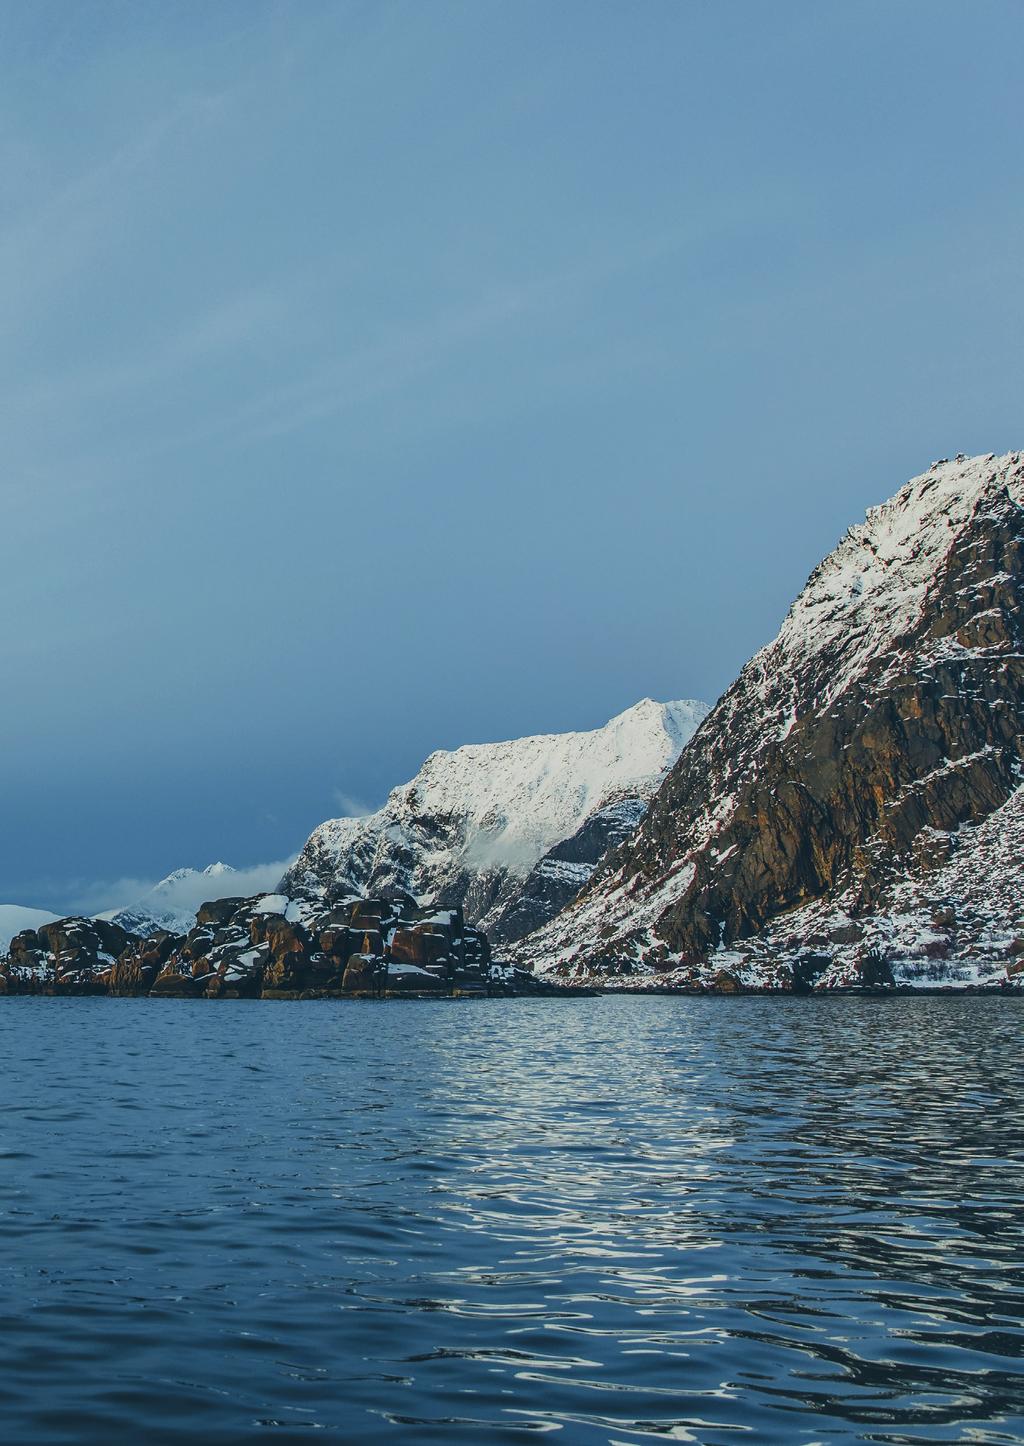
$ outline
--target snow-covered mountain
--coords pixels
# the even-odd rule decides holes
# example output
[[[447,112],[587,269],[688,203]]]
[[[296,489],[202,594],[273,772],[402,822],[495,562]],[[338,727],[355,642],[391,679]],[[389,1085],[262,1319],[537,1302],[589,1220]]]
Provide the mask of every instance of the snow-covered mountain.
[[[494,943],[517,938],[548,919],[577,894],[604,853],[632,833],[651,797],[708,711],[697,701],[657,703],[647,698],[594,731],[530,737],[433,753],[412,781],[393,790],[383,808],[368,817],[335,819],[318,826],[280,886],[285,894],[323,899],[402,892],[449,907],[463,905],[467,920],[483,928]]]
[[[194,926],[197,910],[202,903],[222,897],[232,889],[233,868],[221,862],[216,862],[201,870],[190,868],[176,869],[133,903],[123,908],[109,911],[98,917],[118,924],[130,933],[146,937],[162,931],[183,935]]]
[[[12,938],[24,930],[37,928],[41,925],[55,921],[58,916],[43,910],[10,904],[0,904],[0,955],[5,954]]]
[[[676,983],[836,983],[915,976],[915,960],[934,978],[1019,978],[1016,960],[1024,951],[1024,797],[1018,792],[1024,773],[1024,454],[938,462],[865,517],[812,574],[775,639],[746,665],[665,781],[637,831],[575,903],[519,946],[519,957],[560,972],[655,972]]]

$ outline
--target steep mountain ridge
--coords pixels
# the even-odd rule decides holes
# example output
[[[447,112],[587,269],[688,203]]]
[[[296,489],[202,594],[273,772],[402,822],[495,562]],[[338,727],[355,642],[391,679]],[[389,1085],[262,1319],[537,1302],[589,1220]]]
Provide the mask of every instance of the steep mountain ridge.
[[[774,640],[744,667],[659,790],[634,837],[611,856],[574,905],[518,946],[516,954],[542,968],[582,972],[672,970],[679,982],[703,980],[758,953],[750,942],[773,924],[773,938],[786,928],[789,957],[817,948],[823,977],[834,956],[798,912],[819,901],[845,898],[847,918],[868,917],[884,908],[898,887],[944,864],[977,826],[1008,801],[1021,779],[1024,632],[1022,598],[1024,470],[1020,453],[938,463],[866,516],[812,574]],[[866,930],[855,963],[875,965],[880,944]],[[955,944],[961,955],[977,945],[966,937]]]
[[[329,820],[317,828],[281,884],[283,893],[324,899],[398,891],[464,908],[466,917],[499,943],[519,936],[548,919],[580,890],[607,849],[631,833],[657,787],[708,710],[696,700],[661,704],[646,698],[597,730],[537,736],[432,753],[414,780],[393,790],[383,808],[368,817]]]

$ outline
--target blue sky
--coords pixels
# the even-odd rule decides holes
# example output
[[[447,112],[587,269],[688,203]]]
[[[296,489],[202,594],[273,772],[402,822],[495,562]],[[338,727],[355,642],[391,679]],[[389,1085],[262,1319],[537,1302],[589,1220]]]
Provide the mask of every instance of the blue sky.
[[[347,799],[375,805],[435,747],[599,724],[642,696],[715,698],[774,629],[810,570],[853,520],[939,456],[1024,446],[1021,409],[1024,224],[1020,82],[1024,8],[1015,0],[792,3],[570,0],[242,3],[22,3],[0,5],[0,398],[4,442],[0,552],[6,704],[0,715],[0,898],[57,909],[116,902],[122,883],[221,857],[242,866],[284,858]]]

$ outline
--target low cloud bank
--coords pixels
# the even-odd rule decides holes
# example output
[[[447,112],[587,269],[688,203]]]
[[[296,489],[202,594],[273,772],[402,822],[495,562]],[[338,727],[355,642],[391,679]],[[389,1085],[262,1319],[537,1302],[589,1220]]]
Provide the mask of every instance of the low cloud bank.
[[[274,890],[297,855],[283,860],[259,864],[215,874],[191,874],[179,879],[157,880],[127,877],[109,881],[97,881],[79,887],[69,900],[68,913],[92,915],[133,907],[143,903],[181,912],[193,912],[204,902],[227,896],[245,896]]]

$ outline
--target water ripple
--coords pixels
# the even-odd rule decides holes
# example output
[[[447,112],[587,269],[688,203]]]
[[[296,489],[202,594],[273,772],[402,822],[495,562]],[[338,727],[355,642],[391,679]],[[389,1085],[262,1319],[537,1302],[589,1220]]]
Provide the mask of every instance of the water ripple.
[[[116,1443],[378,1441],[637,1443],[985,1443],[1024,1443],[1023,1001],[959,998],[879,1000],[614,999],[573,1002],[481,1001],[441,1010],[402,1002],[375,1007],[13,998],[0,1004],[0,1042],[7,1065],[0,1131],[0,1415],[5,1443]]]

